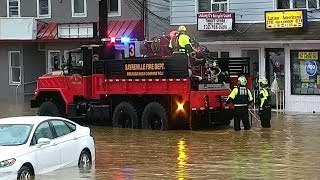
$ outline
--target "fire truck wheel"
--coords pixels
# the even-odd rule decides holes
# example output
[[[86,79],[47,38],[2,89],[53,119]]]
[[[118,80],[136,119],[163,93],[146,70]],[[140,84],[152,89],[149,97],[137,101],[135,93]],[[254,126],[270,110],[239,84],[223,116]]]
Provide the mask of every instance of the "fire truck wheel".
[[[142,115],[142,127],[143,129],[162,130],[168,130],[168,116],[166,111],[164,107],[160,104],[156,102],[150,102],[145,108]]]
[[[38,113],[39,116],[53,116],[57,117],[61,115],[61,113],[60,113],[58,108],[53,102],[49,101],[46,101],[42,103],[39,108]]]
[[[113,117],[112,119],[113,123],[113,127],[130,128],[132,128],[137,129],[139,125],[139,121],[137,112],[133,105],[127,102],[121,102],[121,103],[117,105],[114,111]]]

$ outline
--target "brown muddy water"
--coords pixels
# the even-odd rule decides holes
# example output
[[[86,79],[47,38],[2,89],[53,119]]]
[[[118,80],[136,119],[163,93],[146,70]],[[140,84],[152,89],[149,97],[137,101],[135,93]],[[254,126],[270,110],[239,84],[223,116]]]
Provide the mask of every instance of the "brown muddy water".
[[[61,180],[84,179],[89,180],[94,179],[127,180],[136,179],[140,180],[161,179],[176,179],[180,180],[189,179],[319,179],[320,175],[320,126],[319,115],[287,115],[273,114],[272,129],[261,129],[255,120],[254,127],[249,131],[234,132],[231,127],[201,131],[170,131],[166,132],[123,129],[114,129],[110,127],[91,127],[94,134],[96,146],[96,158],[95,166],[91,171],[81,172],[76,168],[70,168],[46,174],[35,178],[47,180],[54,179]],[[1,116],[31,115],[37,111],[26,108],[6,105],[0,107],[2,111]]]

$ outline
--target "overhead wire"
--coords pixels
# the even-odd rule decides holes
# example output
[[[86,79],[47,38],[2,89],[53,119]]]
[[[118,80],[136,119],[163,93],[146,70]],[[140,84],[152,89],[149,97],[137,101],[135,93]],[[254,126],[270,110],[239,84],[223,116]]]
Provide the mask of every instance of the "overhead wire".
[[[158,18],[162,21],[168,23],[166,22],[170,22],[171,21],[167,18],[162,17],[156,14],[146,7],[144,7],[144,9],[152,15]],[[137,1],[138,5],[141,9],[143,9],[143,4],[139,1]],[[129,0],[130,2],[136,4],[131,0]]]
[[[138,11],[142,11],[143,7],[141,3],[140,2],[140,6],[135,3],[131,0],[127,0],[130,2],[131,2],[131,3],[134,7],[138,9]],[[154,23],[160,27],[163,28],[163,26],[158,24],[159,23],[157,23],[152,19],[147,16],[147,17],[150,21]],[[162,21],[163,22],[167,24],[168,24],[168,22]],[[161,16],[159,19],[161,20]]]
[[[153,2],[149,0],[144,0],[149,4],[151,4],[159,6],[165,7],[169,9],[170,9],[170,6],[159,3]]]
[[[140,15],[142,8],[141,9],[134,4],[136,3],[133,3],[133,2],[129,0],[130,1],[128,4],[127,0],[125,1],[124,1],[131,10],[139,17],[141,17],[141,13]],[[166,29],[164,29],[162,25],[159,24],[153,20],[149,18],[148,18],[149,20],[161,29],[161,30],[166,31]]]

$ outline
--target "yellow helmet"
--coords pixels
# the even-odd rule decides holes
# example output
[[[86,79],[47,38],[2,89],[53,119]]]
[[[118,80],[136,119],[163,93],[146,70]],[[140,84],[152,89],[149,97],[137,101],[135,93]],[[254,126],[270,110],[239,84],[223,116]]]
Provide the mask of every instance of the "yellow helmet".
[[[238,81],[240,85],[245,86],[247,83],[247,81],[245,77],[244,76],[240,76],[238,79]]]
[[[263,77],[259,79],[259,83],[262,83],[264,85],[268,85],[268,80],[264,77]]]
[[[178,31],[187,31],[186,27],[184,26],[179,26]]]

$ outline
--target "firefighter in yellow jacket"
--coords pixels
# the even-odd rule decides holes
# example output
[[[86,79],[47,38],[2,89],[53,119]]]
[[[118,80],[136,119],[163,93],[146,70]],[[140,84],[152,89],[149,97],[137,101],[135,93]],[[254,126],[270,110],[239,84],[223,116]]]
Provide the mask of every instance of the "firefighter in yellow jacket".
[[[270,128],[271,126],[270,122],[271,118],[271,108],[270,104],[271,100],[271,96],[270,91],[268,87],[268,80],[264,77],[260,79],[259,78],[260,90],[258,100],[260,120],[261,120],[261,126],[264,128]]]
[[[191,54],[193,51],[193,49],[191,45],[190,38],[186,33],[187,30],[185,26],[180,26],[178,29],[178,33],[176,37],[172,38],[169,43],[169,49],[170,47],[173,52],[179,51],[177,52],[184,52],[188,54]]]
[[[228,97],[227,102],[228,103],[231,101],[234,105],[235,112],[234,119],[234,129],[235,131],[239,131],[241,130],[240,123],[241,119],[245,130],[250,130],[249,114],[248,109],[248,104],[252,102],[253,98],[250,90],[246,87],[247,81],[245,77],[241,75],[238,79],[238,86],[235,86],[234,88]]]

